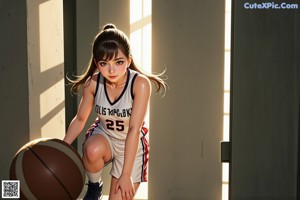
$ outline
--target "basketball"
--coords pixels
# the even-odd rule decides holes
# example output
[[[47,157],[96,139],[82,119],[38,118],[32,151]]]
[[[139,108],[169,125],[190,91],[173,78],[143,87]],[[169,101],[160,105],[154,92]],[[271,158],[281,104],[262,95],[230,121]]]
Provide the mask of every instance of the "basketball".
[[[61,140],[57,139],[42,138],[40,139],[34,140],[26,144],[18,151],[14,157],[10,167],[10,180],[20,180],[20,187],[21,199],[36,200],[74,200],[79,196],[83,188],[85,181],[85,173],[82,161],[78,153],[68,144]]]

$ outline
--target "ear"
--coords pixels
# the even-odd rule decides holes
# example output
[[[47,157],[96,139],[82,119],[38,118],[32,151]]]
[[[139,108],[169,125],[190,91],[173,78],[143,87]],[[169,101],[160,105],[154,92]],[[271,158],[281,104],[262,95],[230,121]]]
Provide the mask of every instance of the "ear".
[[[93,59],[93,63],[94,62],[97,67],[98,65],[96,59]]]
[[[131,64],[132,60],[132,55],[130,55],[128,59],[128,66],[127,66],[128,68]]]

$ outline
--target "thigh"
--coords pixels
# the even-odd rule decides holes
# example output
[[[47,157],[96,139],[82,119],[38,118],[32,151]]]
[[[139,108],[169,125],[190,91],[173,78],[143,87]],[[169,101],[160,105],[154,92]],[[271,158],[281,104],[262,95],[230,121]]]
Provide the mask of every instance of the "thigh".
[[[132,170],[131,176],[133,181],[133,183],[147,182],[148,170],[149,150],[149,145],[143,141],[139,143],[139,146],[136,155]],[[124,163],[124,149],[125,143],[122,148],[121,150],[122,145],[118,143],[114,142],[114,151],[117,152],[112,162],[111,175],[116,178],[118,179],[121,175]]]
[[[115,190],[118,179],[112,176],[111,181],[111,185],[110,189],[109,200],[122,200],[122,197],[121,192],[119,189],[117,193],[115,193]],[[136,190],[137,192],[140,183],[134,183],[135,192]]]
[[[111,161],[112,157],[112,151],[110,143],[108,140],[108,138],[101,134],[94,134],[88,138],[84,144],[83,150],[83,154],[95,154],[100,156],[105,160],[103,161],[107,162]]]

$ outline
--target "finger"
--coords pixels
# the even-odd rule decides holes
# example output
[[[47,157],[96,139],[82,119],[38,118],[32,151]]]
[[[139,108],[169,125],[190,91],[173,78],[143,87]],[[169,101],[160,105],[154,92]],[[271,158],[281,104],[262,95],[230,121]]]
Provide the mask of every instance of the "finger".
[[[116,195],[119,189],[119,183],[117,183],[115,189],[115,193]]]
[[[126,193],[121,190],[122,200],[127,200],[126,195]]]
[[[127,192],[126,195],[127,200],[131,200],[132,198],[131,193],[129,192]]]
[[[132,190],[129,190],[127,194],[128,194],[128,198],[131,199],[133,198],[133,195]]]
[[[131,191],[128,191],[127,194],[127,198],[129,199],[133,198],[132,197]]]
[[[134,196],[134,193],[130,192],[130,200],[132,200]]]

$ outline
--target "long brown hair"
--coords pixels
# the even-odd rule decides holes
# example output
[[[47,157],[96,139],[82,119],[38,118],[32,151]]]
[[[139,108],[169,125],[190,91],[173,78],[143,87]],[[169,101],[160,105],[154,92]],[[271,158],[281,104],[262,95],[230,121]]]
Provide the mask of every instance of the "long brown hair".
[[[90,59],[89,63],[84,73],[80,76],[78,76],[76,80],[68,80],[72,83],[71,89],[71,93],[75,94],[86,81],[97,71],[97,67],[94,61],[98,62],[99,61],[105,59],[106,60],[110,60],[117,56],[118,50],[119,48],[125,56],[129,59],[131,55],[129,39],[127,37],[121,30],[118,30],[114,24],[106,24],[101,32],[97,34],[94,40],[92,50],[92,55]],[[167,85],[162,77],[165,74],[163,73],[157,75],[151,74],[146,73],[139,68],[132,59],[129,68],[138,72],[148,77],[151,82],[156,86],[156,92],[166,92]]]

